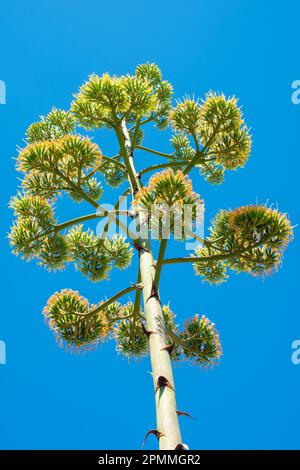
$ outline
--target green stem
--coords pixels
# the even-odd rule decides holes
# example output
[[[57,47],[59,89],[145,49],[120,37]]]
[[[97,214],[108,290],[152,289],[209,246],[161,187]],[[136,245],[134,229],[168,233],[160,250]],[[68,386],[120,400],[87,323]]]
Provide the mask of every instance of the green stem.
[[[134,315],[134,313],[131,313],[131,314],[120,316],[115,317],[109,322],[112,326],[116,321],[122,320],[126,320],[133,317]]]
[[[123,172],[124,171],[126,170],[126,167],[120,162],[116,159],[121,156],[118,154],[116,155],[112,157],[106,157],[102,155],[102,158],[106,159],[107,162],[108,158],[111,162],[112,163],[117,165],[121,167]],[[87,181],[99,171],[101,170],[101,168],[105,167],[105,163],[101,163],[98,167],[95,168],[87,174],[83,180],[85,182]]]
[[[79,217],[56,225],[52,226],[52,228],[44,232],[37,235],[26,243],[32,243],[40,239],[50,235],[54,233],[57,233],[73,225],[97,218],[101,218],[108,217],[110,222],[117,219],[118,211],[105,211],[101,214],[98,214],[98,212]],[[127,230],[124,224],[119,223],[120,228]],[[130,232],[128,234],[130,238],[135,239],[134,234]],[[120,211],[120,213],[127,213],[127,211]]]
[[[138,133],[140,126],[140,119],[137,119],[136,125],[135,127],[133,136],[131,140],[131,147],[130,152],[131,154],[134,150],[136,146],[137,136],[138,138]]]
[[[201,155],[204,159],[206,155],[201,152],[197,152],[196,150],[195,155],[192,159],[187,165],[183,171],[184,174],[188,174],[193,168],[198,162],[199,164],[199,157],[201,157]]]
[[[181,162],[172,162],[159,164],[155,165],[145,168],[140,171],[139,172],[139,176],[148,172],[155,171],[166,168],[174,168],[183,166],[185,162],[179,161]]]
[[[140,127],[152,121],[155,117],[156,116],[151,115],[151,116],[143,121],[139,122],[139,127]],[[133,126],[129,129],[130,133],[131,131],[136,129],[137,125],[137,124]]]
[[[162,268],[164,257],[167,245],[168,240],[164,238],[162,238],[160,243],[160,247],[158,256],[156,264],[156,268],[155,272],[154,283],[157,289],[159,285]]]
[[[166,259],[163,262],[163,264],[189,263],[200,262],[205,262],[231,259],[237,256],[240,256],[266,243],[271,238],[275,235],[271,235],[266,237],[258,242],[254,244],[244,248],[230,252],[222,252],[222,253],[204,257],[196,257],[192,256],[188,257],[182,257]]]
[[[211,244],[208,242],[197,234],[193,232],[187,227],[185,227],[185,235],[187,235],[205,245]]]
[[[173,154],[169,154],[158,151],[142,146],[139,146],[139,145],[134,148],[139,149],[153,154],[166,158],[171,159],[173,158]]]
[[[84,199],[92,205],[93,207],[98,208],[99,206],[99,204],[93,199],[84,192],[81,187],[78,186],[74,183],[67,177],[57,168],[56,168],[54,172],[65,181],[69,184],[72,190],[78,194]]]
[[[140,313],[141,294],[142,293],[141,289],[138,289],[136,292],[135,300],[134,305],[134,310],[133,312],[134,316],[138,316]],[[137,283],[138,285],[141,284],[141,276],[140,269],[138,269],[138,278]]]
[[[121,204],[128,194],[130,194],[130,189],[126,189],[124,192],[118,199],[114,206],[114,210],[117,211],[119,210]],[[108,220],[103,229],[102,233],[100,237],[101,239],[105,237],[107,233],[112,222],[112,219],[108,219]],[[116,218],[118,220],[119,220],[117,216]]]
[[[135,290],[139,290],[143,287],[139,284],[134,284],[120,291],[110,298],[89,312],[88,312],[88,315],[92,315],[98,313],[110,305],[118,299],[123,296]],[[87,315],[87,314],[83,314],[83,315]]]
[[[102,159],[106,161],[105,162],[108,162],[113,164],[117,166],[123,170],[121,171],[125,171],[126,170],[126,166],[119,161],[113,158],[102,155]],[[99,168],[100,168],[106,165],[104,164],[106,163],[102,164],[101,164]]]
[[[204,163],[207,155],[207,153],[210,147],[218,133],[221,126],[226,119],[228,117],[225,115],[217,124],[210,137],[208,141],[202,149],[200,149],[199,145],[198,140],[195,134],[191,134],[194,140],[196,148],[195,156],[193,158],[184,170],[183,172],[184,174],[188,174],[193,168],[197,163],[201,163],[200,159],[198,158],[202,156]]]
[[[137,180],[136,174],[130,162],[130,149],[131,147],[129,135],[125,124],[124,128],[124,121],[122,120],[121,124],[115,125],[115,131],[119,142],[122,158],[123,156],[124,161],[127,171],[129,180],[133,193],[137,191],[139,187]]]
[[[106,216],[104,215],[98,215],[97,213],[93,213],[70,220],[54,226],[50,229],[44,232],[37,235],[29,241],[26,243],[32,243],[53,233],[57,233],[67,228],[76,224],[84,222],[96,218],[101,218]]]

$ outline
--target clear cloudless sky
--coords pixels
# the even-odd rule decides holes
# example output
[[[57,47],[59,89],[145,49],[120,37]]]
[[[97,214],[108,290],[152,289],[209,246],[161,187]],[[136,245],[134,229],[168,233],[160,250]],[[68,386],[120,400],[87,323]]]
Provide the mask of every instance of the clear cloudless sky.
[[[13,213],[6,206],[19,185],[14,165],[17,144],[22,146],[26,127],[55,106],[67,109],[75,92],[90,73],[132,73],[137,64],[147,61],[156,62],[162,69],[165,78],[173,82],[176,98],[188,93],[201,97],[210,89],[238,96],[253,135],[253,152],[245,168],[235,172],[227,172],[225,183],[219,187],[211,187],[201,179],[196,170],[193,174],[195,188],[206,201],[206,226],[219,208],[231,208],[250,203],[273,203],[289,215],[294,224],[299,223],[299,153],[300,105],[293,105],[291,83],[300,78],[299,59],[299,2],[291,0],[284,2],[249,0],[126,1],[32,0],[0,2],[0,80],[6,81],[7,105],[0,105],[1,207],[1,284],[0,340],[6,341],[7,365],[0,365],[0,449],[132,449],[140,447],[145,432],[155,426],[153,388],[148,359],[131,364],[115,353],[113,342],[99,347],[97,351],[80,356],[67,353],[58,347],[53,336],[44,323],[41,312],[51,293],[66,287],[78,290],[92,302],[108,297],[134,279],[134,270],[112,273],[110,281],[92,285],[70,266],[64,272],[48,273],[33,262],[27,263],[11,254],[7,239]],[[280,271],[267,279],[231,274],[229,281],[218,287],[211,287],[194,276],[191,264],[166,267],[161,287],[162,300],[166,303],[170,300],[179,322],[196,313],[207,315],[219,328],[224,353],[221,364],[213,370],[206,371],[184,364],[175,368],[175,375],[179,409],[190,412],[196,419],[181,418],[183,440],[193,449],[256,449],[299,448],[300,400],[300,366],[291,364],[292,342],[300,337],[299,304],[299,229],[295,228],[295,241],[289,245]],[[144,144],[169,151],[168,134],[148,129]],[[70,215],[86,213],[87,207],[63,202],[60,211],[60,220],[66,220]],[[96,140],[107,154],[113,154],[116,144],[100,131]],[[183,244],[171,244],[169,254],[185,254]],[[117,193],[107,189],[104,198],[105,202],[114,199]],[[150,437],[146,448],[156,448],[155,439]]]

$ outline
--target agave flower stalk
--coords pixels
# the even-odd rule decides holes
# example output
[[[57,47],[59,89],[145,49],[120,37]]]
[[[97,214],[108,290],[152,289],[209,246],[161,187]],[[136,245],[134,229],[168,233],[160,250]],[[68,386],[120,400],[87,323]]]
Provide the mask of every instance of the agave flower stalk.
[[[157,428],[160,434],[159,443],[160,449],[174,449],[181,444],[181,437],[177,413],[175,386],[174,381],[171,361],[164,335],[160,334],[160,329],[164,330],[165,328],[158,288],[155,282],[156,272],[161,269],[162,263],[161,259],[156,266],[152,251],[149,232],[146,228],[147,234],[147,238],[139,238],[137,246],[139,254],[139,267],[143,289],[143,296],[145,309],[146,329],[146,334],[148,338],[154,388],[156,406]],[[141,187],[135,168],[131,150],[131,144],[126,124],[122,120],[122,136],[121,147],[126,154],[123,159],[130,165],[133,182],[132,186],[133,190],[132,196],[134,197],[136,189]],[[143,232],[143,226],[148,224],[148,214],[141,210],[136,212],[136,221],[137,229]],[[162,240],[161,243],[165,244],[167,240]]]
[[[214,323],[204,315],[192,314],[180,329],[175,320],[176,316],[160,288],[160,280],[177,263],[192,264],[195,275],[212,284],[219,284],[227,280],[230,272],[245,272],[256,276],[270,274],[281,265],[284,250],[294,233],[287,215],[267,206],[249,205],[231,210],[219,210],[204,239],[192,230],[197,224],[202,201],[193,188],[197,186],[196,172],[210,184],[220,185],[224,180],[226,171],[244,167],[251,152],[251,137],[236,98],[210,92],[200,101],[188,97],[173,104],[173,86],[164,80],[158,65],[146,63],[138,66],[134,74],[125,76],[93,75],[84,83],[67,111],[55,109],[30,126],[26,133],[26,146],[18,151],[17,168],[23,175],[21,188],[10,204],[15,217],[9,237],[13,252],[28,260],[33,259],[49,270],[65,269],[69,263],[92,282],[107,280],[112,269],[127,269],[135,256],[137,273],[134,279],[108,299],[104,296],[94,305],[76,291],[64,289],[52,295],[43,311],[44,318],[61,346],[77,351],[94,349],[101,342],[115,340],[117,351],[127,358],[150,355],[156,408],[156,427],[144,434],[157,436],[160,450],[184,449],[177,417],[188,416],[189,412],[177,410],[172,363],[186,361],[201,367],[211,367],[219,363],[222,352],[219,334]],[[90,211],[71,220],[58,221],[55,216],[56,206],[62,197],[68,197],[75,203],[89,205]],[[170,151],[153,150],[143,138],[150,124],[161,130],[171,128]],[[109,148],[104,154],[90,136],[81,135],[85,130],[92,131],[97,128],[109,129],[119,147],[115,155],[110,156]],[[192,239],[198,243],[191,256],[170,257],[167,242],[172,237],[176,240]],[[102,203],[103,184],[116,189],[125,184],[125,190],[113,204],[114,210],[106,210]],[[100,235],[89,226],[96,219],[106,221]],[[122,211],[122,200],[129,195],[133,209]],[[112,222],[123,232],[108,236]],[[142,157],[147,154],[154,159],[149,166],[144,166]],[[190,225],[181,217],[189,206]],[[120,300],[131,293],[135,295],[135,302]],[[159,246],[157,260],[153,254],[157,242]],[[127,227],[133,218],[136,231]]]

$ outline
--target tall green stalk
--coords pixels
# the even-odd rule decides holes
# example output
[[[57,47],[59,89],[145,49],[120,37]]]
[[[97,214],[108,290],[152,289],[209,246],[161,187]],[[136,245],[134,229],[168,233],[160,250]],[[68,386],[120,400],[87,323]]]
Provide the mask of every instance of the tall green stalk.
[[[148,338],[156,407],[156,414],[157,428],[159,439],[159,448],[162,450],[174,450],[181,442],[181,436],[177,413],[175,385],[174,380],[171,361],[164,335],[165,327],[159,294],[155,282],[157,268],[159,269],[158,276],[160,275],[164,250],[162,250],[162,259],[159,260],[159,264],[155,265],[151,244],[148,231],[148,238],[139,238],[138,242],[139,258],[139,266],[143,291],[143,297],[146,322],[146,333]],[[134,197],[135,188],[139,188],[140,184],[134,164],[133,153],[128,132],[124,120],[121,128],[117,133],[125,162],[130,169],[128,173],[131,179],[132,195]],[[136,226],[142,233],[144,225],[148,223],[147,215],[141,211],[136,213]],[[162,239],[162,246],[165,247],[167,241]]]

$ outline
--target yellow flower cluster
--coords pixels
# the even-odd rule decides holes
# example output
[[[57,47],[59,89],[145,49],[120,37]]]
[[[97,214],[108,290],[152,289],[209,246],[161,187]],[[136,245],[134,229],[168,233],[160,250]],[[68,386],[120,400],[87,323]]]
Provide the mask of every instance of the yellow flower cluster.
[[[206,330],[210,332],[214,339],[214,345],[216,346],[216,350],[215,357],[214,361],[209,364],[209,365],[213,365],[217,363],[217,361],[221,358],[222,354],[222,349],[218,330],[215,327],[215,323],[211,322],[205,315],[202,315],[200,321],[200,322]],[[194,316],[198,319],[199,315],[198,314]]]
[[[97,167],[101,164],[102,155],[99,147],[88,138],[77,135],[73,135],[69,134],[57,139],[41,141],[30,144],[18,154],[17,167],[20,171],[25,172],[33,170],[40,171],[46,170],[53,172],[57,166],[67,170],[68,174],[77,172],[79,167],[86,169]]]
[[[152,112],[157,112],[159,109],[161,98],[156,87],[149,80],[144,77],[127,75],[125,76],[111,76],[106,73],[101,76],[94,74],[90,76],[88,81],[83,84],[72,105],[71,110],[81,123],[87,127],[99,126],[107,124],[112,124],[120,115],[129,114],[135,118],[139,118],[143,116],[147,116]]]
[[[191,136],[200,143],[204,152],[211,160],[210,167],[211,171],[219,167],[224,170],[228,169],[232,170],[244,166],[250,154],[251,148],[251,138],[249,130],[246,126],[243,118],[241,109],[237,104],[237,99],[234,97],[227,98],[222,94],[218,94],[211,92],[206,95],[202,103],[190,98],[185,99],[183,102],[178,102],[177,106],[173,109],[170,115],[171,124],[175,131]],[[221,174],[213,175],[211,174],[209,178],[219,182]]]
[[[176,174],[171,168],[156,174],[151,177],[148,186],[145,187],[139,190],[135,197],[134,206],[143,205],[149,209],[151,204],[166,204],[170,207],[176,204],[183,207],[186,204],[190,204],[199,205],[201,201],[199,195],[193,191],[191,179],[181,171],[177,171]]]
[[[57,292],[52,295],[49,300],[43,311],[46,322],[55,335],[56,339],[60,346],[64,346],[71,351],[81,352],[87,348],[90,349],[95,346],[106,337],[109,331],[109,327],[107,319],[103,311],[92,314],[87,299],[83,297],[76,291],[64,288],[61,292]]]
[[[156,238],[169,238],[170,234],[174,234],[174,237],[179,240],[185,239],[193,228],[201,220],[202,210],[200,196],[193,191],[191,180],[180,171],[174,173],[173,169],[168,169],[160,173],[157,173],[151,177],[148,185],[139,190],[135,197],[133,204],[138,212],[145,213],[147,211],[149,227]]]
[[[203,314],[200,319],[198,313],[191,319],[185,321],[183,333],[181,335],[183,354],[184,359],[189,361],[193,364],[201,366],[205,368],[212,367],[218,363],[222,354],[222,350],[219,337],[219,333],[216,329],[214,324]]]

